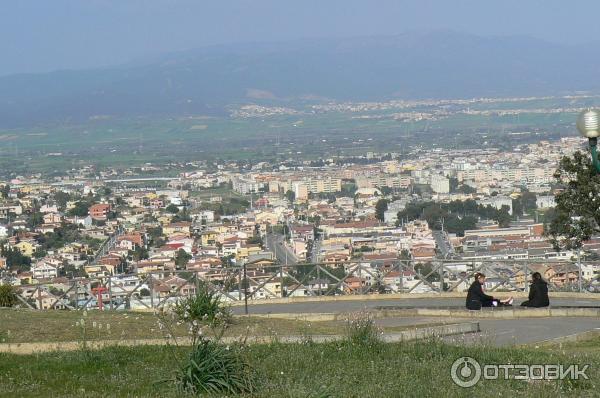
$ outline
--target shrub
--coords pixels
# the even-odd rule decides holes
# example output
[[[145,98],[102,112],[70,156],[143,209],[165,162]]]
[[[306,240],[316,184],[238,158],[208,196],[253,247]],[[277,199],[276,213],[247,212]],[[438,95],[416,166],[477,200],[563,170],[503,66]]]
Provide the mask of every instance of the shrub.
[[[368,312],[359,312],[350,315],[347,320],[347,324],[346,328],[347,334],[347,342],[354,345],[369,346],[373,346],[378,345],[382,342],[380,336],[380,330],[375,324],[371,316]]]
[[[223,329],[231,322],[231,314],[229,306],[223,302],[217,292],[213,291],[205,284],[200,284],[195,295],[181,299],[174,305],[173,310],[179,321],[190,324],[190,333],[194,336],[198,336],[203,324],[213,329],[219,328]]]
[[[202,339],[199,343],[195,345],[188,359],[176,374],[176,380],[180,388],[186,392],[195,394],[210,393],[220,393],[235,394],[251,392],[254,390],[254,380],[250,367],[243,358],[239,348],[226,346],[207,339]]]
[[[15,287],[11,285],[6,284],[2,284],[0,287],[0,307],[12,307],[16,305],[18,301],[17,296],[17,291]]]

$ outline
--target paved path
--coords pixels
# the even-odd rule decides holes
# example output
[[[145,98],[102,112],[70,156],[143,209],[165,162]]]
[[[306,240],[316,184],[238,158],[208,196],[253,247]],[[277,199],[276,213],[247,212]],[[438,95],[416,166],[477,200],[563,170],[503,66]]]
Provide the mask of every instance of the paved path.
[[[489,344],[495,346],[502,346],[533,343],[579,333],[600,328],[600,319],[591,317],[539,317],[537,318],[500,319],[477,318],[481,328],[481,333],[477,333],[445,338],[450,342],[462,344]],[[408,299],[349,301],[311,302],[299,303],[251,305],[249,309],[249,314],[306,313],[316,314],[321,313],[341,313],[381,307],[408,308],[415,307],[426,308],[445,307],[464,308],[464,298],[410,298]],[[469,321],[465,319],[434,317],[391,317],[375,321],[382,326],[404,326],[447,321],[447,323]],[[553,306],[600,306],[600,300],[591,298],[557,298],[552,300]],[[244,307],[234,307],[235,313],[243,313]],[[522,300],[517,300],[515,304],[519,304]]]
[[[457,336],[450,336],[445,338],[446,341],[463,345],[482,344],[489,344],[495,346],[505,346],[525,344],[530,344],[547,340],[580,333],[596,329],[600,329],[600,319],[595,318],[575,317],[551,317],[545,318],[497,319],[478,319],[481,329],[481,333],[468,334]]]
[[[290,313],[340,313],[356,311],[363,309],[374,309],[377,307],[390,307],[405,308],[418,307],[425,308],[448,307],[464,308],[465,304],[465,298],[409,298],[407,299],[396,299],[388,300],[384,299],[372,300],[354,300],[311,302],[288,303],[266,304],[249,305],[249,314]],[[556,306],[600,306],[600,300],[577,298],[551,298],[551,303]],[[233,311],[237,314],[244,314],[244,306],[234,306]],[[518,305],[525,299],[521,300],[515,300],[515,304]]]

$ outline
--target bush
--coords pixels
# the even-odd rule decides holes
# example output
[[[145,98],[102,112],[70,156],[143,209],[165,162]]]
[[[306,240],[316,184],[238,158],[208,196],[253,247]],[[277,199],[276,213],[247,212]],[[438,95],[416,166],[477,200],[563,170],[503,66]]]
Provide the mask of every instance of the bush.
[[[17,296],[17,291],[15,287],[7,284],[2,284],[4,285],[0,285],[0,307],[12,307],[16,305],[18,301]]]
[[[207,324],[212,327],[227,325],[231,319],[231,313],[229,307],[221,299],[218,293],[210,289],[206,284],[203,283],[198,286],[196,294],[179,300],[174,306],[173,310],[180,321],[190,324]]]
[[[380,337],[381,333],[379,329],[375,324],[370,314],[366,312],[359,312],[350,315],[347,320],[347,325],[346,329],[347,333],[347,342],[354,345],[367,346],[376,346],[383,342]]]
[[[226,346],[203,338],[199,343],[195,345],[187,361],[176,374],[176,380],[179,386],[183,391],[195,394],[210,393],[220,393],[235,394],[251,392],[255,389],[253,376],[250,368],[241,355],[239,348]]]

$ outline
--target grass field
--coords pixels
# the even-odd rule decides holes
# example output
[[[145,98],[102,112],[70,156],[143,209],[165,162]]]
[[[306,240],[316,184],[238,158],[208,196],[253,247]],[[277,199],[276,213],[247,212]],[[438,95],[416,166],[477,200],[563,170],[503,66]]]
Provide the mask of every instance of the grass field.
[[[77,341],[82,338],[82,328],[74,325],[83,318],[82,311],[48,311],[0,309],[0,343],[56,342]],[[85,336],[86,340],[129,340],[162,338],[164,333],[159,330],[157,318],[153,313],[147,312],[88,311],[86,319],[87,326]],[[330,335],[343,333],[346,321],[324,321],[310,322],[297,320],[257,317],[235,316],[224,336],[236,337],[251,336],[281,336]],[[174,327],[175,336],[186,337],[189,333],[184,325]],[[415,327],[413,326],[395,326],[382,328],[385,332],[395,332]],[[419,327],[440,325],[445,322],[420,322]]]
[[[374,347],[350,345],[342,342],[322,344],[313,343],[253,345],[246,348],[244,354],[250,363],[258,381],[255,397],[470,397],[476,396],[517,397],[591,397],[598,396],[600,354],[557,352],[532,349],[518,349],[482,347],[466,348],[450,346],[436,341],[389,344]],[[41,396],[64,397],[172,397],[179,396],[172,383],[162,381],[171,378],[181,359],[186,355],[183,349],[147,346],[143,347],[108,348],[96,351],[59,352],[25,356],[0,354],[0,397],[37,397]],[[450,368],[455,359],[467,355],[482,363],[577,364],[591,363],[590,380],[582,381],[531,382],[515,380],[485,380],[468,389],[455,386],[450,377]]]
[[[0,341],[7,343],[46,342],[76,341],[82,338],[82,329],[74,324],[84,317],[82,311],[37,311],[0,309]],[[87,327],[85,336],[87,340],[113,340],[154,339],[163,337],[163,333],[159,330],[157,318],[153,313],[135,312],[115,312],[89,311],[85,318]],[[235,317],[232,324],[225,334],[229,336],[242,336],[247,333],[260,336],[280,335],[333,334],[339,332],[341,322],[307,322],[283,319],[248,317]],[[185,337],[188,333],[185,325],[175,326],[175,336]]]
[[[438,340],[383,344],[359,344],[342,341],[318,344],[311,342],[310,334],[344,334],[344,322],[308,322],[250,317],[237,317],[228,335],[303,335],[302,342],[289,344],[275,342],[270,344],[253,344],[243,347],[242,352],[255,375],[256,390],[252,397],[443,397],[497,396],[502,397],[595,397],[600,396],[600,338],[574,343],[544,347],[501,348],[483,345],[464,347],[450,345]],[[73,351],[39,353],[34,355],[0,354],[0,397],[182,397],[171,380],[189,352],[189,348],[170,345],[125,347],[112,346],[96,350],[80,349]],[[589,364],[588,380],[541,381],[502,380],[482,380],[474,387],[467,389],[456,386],[450,376],[451,363],[464,356],[472,357],[482,364]],[[83,316],[81,311],[30,311],[3,309],[0,313],[0,338],[14,342],[81,340],[80,330],[73,324]],[[85,318],[88,325],[95,322],[104,326],[91,329],[86,340],[108,340],[115,335],[131,338],[161,337],[156,327],[156,316],[150,313],[90,311]],[[186,335],[185,330],[179,328],[177,334]],[[110,326],[110,336],[106,331],[106,324]]]

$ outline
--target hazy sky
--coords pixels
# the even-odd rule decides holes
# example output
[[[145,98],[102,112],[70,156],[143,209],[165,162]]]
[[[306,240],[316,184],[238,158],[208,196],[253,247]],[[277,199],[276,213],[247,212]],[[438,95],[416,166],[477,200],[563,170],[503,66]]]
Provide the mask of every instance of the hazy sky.
[[[0,9],[0,75],[23,72],[40,72],[69,68],[83,68],[119,64],[144,56],[214,44],[253,41],[274,41],[311,37],[342,37],[368,35],[392,35],[415,29],[422,30],[449,29],[483,35],[526,35],[564,43],[596,42],[600,37],[600,0],[410,0],[184,0],[3,0]]]

